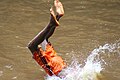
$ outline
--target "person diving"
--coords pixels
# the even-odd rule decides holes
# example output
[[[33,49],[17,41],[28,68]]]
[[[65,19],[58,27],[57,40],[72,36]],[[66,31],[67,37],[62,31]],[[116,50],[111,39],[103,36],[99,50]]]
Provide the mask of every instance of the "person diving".
[[[55,75],[57,76],[62,70],[62,69],[66,67],[66,64],[63,59],[59,56],[58,56],[49,40],[48,40],[52,35],[54,32],[56,28],[56,27],[60,25],[59,22],[60,18],[64,15],[64,11],[62,3],[58,0],[55,0],[54,2],[54,6],[56,9],[56,16],[53,9],[53,6],[50,10],[50,21],[48,25],[33,38],[28,44],[28,48],[32,53],[33,57],[38,64],[43,68],[48,75],[53,76],[51,75]]]

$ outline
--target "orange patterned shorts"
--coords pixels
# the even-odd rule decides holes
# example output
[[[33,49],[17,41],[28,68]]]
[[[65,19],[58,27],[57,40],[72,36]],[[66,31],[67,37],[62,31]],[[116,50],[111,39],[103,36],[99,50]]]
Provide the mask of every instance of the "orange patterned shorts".
[[[34,52],[33,58],[37,61],[36,62],[46,71],[47,75],[48,73],[51,77],[53,74],[58,75],[58,74],[62,69],[66,67],[66,65],[61,57],[57,55],[57,54],[54,50],[51,44],[47,44],[46,49],[44,52],[41,47],[40,49],[39,47],[39,50]]]

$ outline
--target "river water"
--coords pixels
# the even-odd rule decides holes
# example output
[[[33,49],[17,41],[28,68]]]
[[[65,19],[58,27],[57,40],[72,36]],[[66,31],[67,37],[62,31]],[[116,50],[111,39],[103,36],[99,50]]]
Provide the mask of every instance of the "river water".
[[[56,30],[54,35],[50,38],[50,40],[58,54],[63,57],[63,58],[69,66],[76,58],[79,63],[84,65],[88,60],[90,58],[89,55],[93,54],[95,49],[102,50],[102,52],[98,50],[97,54],[101,53],[99,56],[99,60],[104,62],[105,63],[99,65],[103,68],[102,69],[99,73],[103,76],[99,79],[102,80],[120,80],[120,0],[62,0],[65,9],[65,13],[64,17],[60,20],[60,24],[61,24]],[[44,78],[46,75],[44,71],[36,63],[32,58],[32,56],[30,52],[26,47],[29,41],[41,30],[48,24],[49,20],[49,10],[52,4],[53,4],[53,0],[4,0],[0,0],[0,52],[0,80],[45,80]],[[103,47],[107,45],[111,48],[107,50]],[[84,79],[87,80],[91,80],[89,79]]]

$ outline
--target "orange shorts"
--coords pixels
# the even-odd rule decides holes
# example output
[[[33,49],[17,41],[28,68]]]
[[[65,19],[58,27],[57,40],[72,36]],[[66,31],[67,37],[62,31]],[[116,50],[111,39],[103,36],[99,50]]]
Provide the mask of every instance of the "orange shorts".
[[[66,65],[61,57],[57,55],[52,46],[50,45],[52,44],[47,44],[46,49],[46,51],[44,51],[40,48],[38,51],[35,51],[33,57],[37,62],[46,72],[46,73],[50,75],[50,76],[54,74],[57,75],[58,75],[58,74],[62,69],[66,67]],[[46,63],[48,67],[49,65],[49,70],[48,68],[47,66],[46,68]],[[52,72],[53,73],[50,72],[51,70]]]

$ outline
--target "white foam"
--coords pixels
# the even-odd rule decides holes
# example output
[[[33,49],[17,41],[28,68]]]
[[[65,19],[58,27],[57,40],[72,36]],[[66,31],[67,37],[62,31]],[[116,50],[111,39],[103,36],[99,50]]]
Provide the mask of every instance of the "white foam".
[[[101,71],[104,69],[102,65],[104,64],[102,63],[107,64],[102,58],[101,60],[100,54],[104,54],[114,52],[118,52],[116,53],[120,54],[118,49],[120,48],[120,43],[116,43],[114,44],[105,44],[104,46],[100,46],[92,51],[88,57],[87,58],[85,62],[85,64],[86,65],[82,66],[84,64],[81,64],[77,61],[79,60],[76,60],[72,61],[71,65],[70,65],[60,73],[60,76],[63,78],[60,78],[56,76],[49,76],[44,79],[47,80],[98,80],[98,75],[100,75]]]

